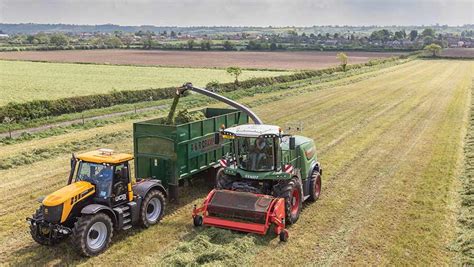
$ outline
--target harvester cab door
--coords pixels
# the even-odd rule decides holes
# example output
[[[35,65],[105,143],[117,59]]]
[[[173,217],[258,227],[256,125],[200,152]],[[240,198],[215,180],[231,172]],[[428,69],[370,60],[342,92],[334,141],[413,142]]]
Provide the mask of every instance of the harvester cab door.
[[[117,206],[128,202],[128,185],[130,181],[129,172],[129,166],[128,162],[127,162],[114,166],[114,171],[112,191],[112,205]]]

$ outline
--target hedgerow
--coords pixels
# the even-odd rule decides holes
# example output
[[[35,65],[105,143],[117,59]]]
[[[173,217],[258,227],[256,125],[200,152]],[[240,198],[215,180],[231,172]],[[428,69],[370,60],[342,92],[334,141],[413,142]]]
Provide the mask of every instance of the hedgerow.
[[[0,122],[3,122],[6,117],[18,122],[47,117],[80,112],[91,109],[103,108],[121,104],[127,104],[173,98],[175,94],[176,88],[172,87],[170,88],[163,88],[139,90],[135,90],[115,91],[110,93],[84,96],[80,96],[51,100],[35,100],[23,103],[10,103],[4,106],[0,107]],[[292,74],[269,77],[254,78],[236,83],[223,83],[221,84],[213,82],[208,85],[213,88],[208,88],[220,92],[228,92],[255,87],[269,86],[274,84],[291,82],[335,73],[343,71],[341,66],[317,70],[303,71]],[[384,59],[374,59],[365,63],[350,65],[346,66],[346,70],[357,69],[367,66],[372,66],[388,62],[397,60],[398,56]]]

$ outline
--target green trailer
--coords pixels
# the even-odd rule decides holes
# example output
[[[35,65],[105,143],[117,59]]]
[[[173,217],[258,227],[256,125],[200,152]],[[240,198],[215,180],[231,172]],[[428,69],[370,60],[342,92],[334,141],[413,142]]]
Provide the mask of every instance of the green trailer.
[[[217,165],[222,156],[229,152],[231,148],[231,141],[221,139],[216,143],[216,135],[222,127],[230,127],[248,123],[249,117],[246,113],[233,109],[206,108],[202,110],[207,119],[178,125],[164,125],[159,119],[155,119],[134,123],[133,128],[133,135],[135,163],[135,177],[140,178],[148,178],[161,180],[163,185],[168,189],[170,198],[173,199],[178,199],[178,186],[180,182],[189,177]]]

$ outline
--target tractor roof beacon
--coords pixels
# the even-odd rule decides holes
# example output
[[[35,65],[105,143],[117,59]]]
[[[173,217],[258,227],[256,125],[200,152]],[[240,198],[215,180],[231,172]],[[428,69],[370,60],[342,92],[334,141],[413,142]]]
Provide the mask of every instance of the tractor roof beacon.
[[[83,255],[88,256],[95,256],[105,251],[109,244],[114,231],[129,229],[137,224],[147,227],[160,221],[164,213],[167,192],[159,180],[142,180],[132,183],[129,166],[129,161],[133,159],[133,155],[122,153],[115,153],[109,149],[96,150],[71,157],[71,169],[67,185],[40,200],[41,206],[32,217],[27,219],[30,224],[30,233],[35,241],[43,245],[53,245],[58,243],[69,236]]]

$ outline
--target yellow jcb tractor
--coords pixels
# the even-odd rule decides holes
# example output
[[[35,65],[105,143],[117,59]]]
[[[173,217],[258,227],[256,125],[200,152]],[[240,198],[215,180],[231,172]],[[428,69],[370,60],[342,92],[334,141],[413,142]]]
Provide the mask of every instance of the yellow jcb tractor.
[[[126,230],[136,225],[147,227],[160,221],[164,213],[167,192],[159,180],[139,180],[132,185],[129,163],[134,157],[130,154],[116,153],[108,149],[101,149],[96,151],[89,152],[71,157],[71,170],[68,181],[68,185],[39,200],[41,205],[32,218],[28,218],[32,237],[38,243],[44,245],[55,245],[70,235],[74,245],[84,256],[94,256],[106,250],[111,240],[114,230]]]

